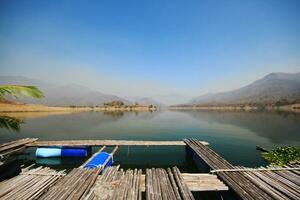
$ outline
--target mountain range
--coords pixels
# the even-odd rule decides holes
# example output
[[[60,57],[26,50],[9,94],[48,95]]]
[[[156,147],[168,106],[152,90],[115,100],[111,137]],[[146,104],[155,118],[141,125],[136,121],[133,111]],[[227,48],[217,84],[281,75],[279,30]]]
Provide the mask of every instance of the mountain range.
[[[285,100],[289,102],[300,101],[300,73],[288,74],[290,73],[272,73],[244,87],[234,90],[226,92],[202,95],[194,98],[178,94],[158,95],[151,97],[125,97],[125,98],[114,95],[102,93],[84,86],[75,84],[57,85],[39,80],[18,76],[0,76],[0,84],[31,85],[38,86],[46,97],[41,99],[24,98],[20,98],[19,101],[27,103],[32,103],[43,104],[53,106],[71,106],[69,105],[86,106],[103,105],[103,103],[116,100],[122,101],[126,104],[133,104],[138,103],[142,105],[148,105],[152,104],[162,108],[166,105],[178,104],[183,105],[207,105],[230,104],[268,103],[274,103]]]
[[[152,104],[157,106],[162,104],[150,98],[136,98],[132,101],[124,98],[119,97],[115,95],[105,94],[100,92],[81,85],[73,84],[69,84],[60,86],[35,79],[32,79],[20,76],[0,76],[0,84],[7,85],[11,84],[20,85],[32,85],[36,86],[43,92],[45,97],[41,99],[34,99],[30,98],[22,97],[18,99],[20,102],[42,104],[52,106],[69,106],[73,105],[80,106],[87,106],[102,105],[107,102],[112,101],[118,100],[122,101],[126,104],[131,104],[138,103],[142,105],[148,105]]]
[[[290,73],[272,73],[246,86],[232,91],[213,94],[208,94],[197,97],[186,103],[186,105],[202,105],[231,104],[237,104],[260,103],[274,103],[285,100],[289,102],[300,101],[300,73],[288,74]]]

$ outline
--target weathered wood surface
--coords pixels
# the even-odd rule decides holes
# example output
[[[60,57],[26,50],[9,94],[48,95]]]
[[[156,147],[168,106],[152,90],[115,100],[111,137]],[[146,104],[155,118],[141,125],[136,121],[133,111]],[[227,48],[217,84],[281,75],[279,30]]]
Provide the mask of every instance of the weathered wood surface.
[[[142,193],[140,185],[142,170],[136,170],[138,169],[131,170],[131,169],[124,171],[123,169],[119,170],[119,166],[112,166],[114,167],[109,167],[104,170],[103,174],[99,176],[96,182],[88,194],[82,199],[87,200],[137,200],[142,198]]]
[[[46,167],[39,167],[34,169],[25,168],[20,175],[4,181],[0,183],[0,199],[6,200],[17,199],[27,200],[32,199],[38,199],[43,193],[60,179],[64,175],[64,171],[58,172]]]
[[[244,174],[249,177],[249,179],[256,183],[263,188],[265,192],[275,199],[300,199],[300,170],[271,170],[273,171],[268,170],[264,170],[265,168],[260,168],[263,170],[256,171],[247,171],[241,172]],[[239,169],[243,169],[245,167],[236,167]]]
[[[98,174],[98,169],[93,169],[75,168],[68,174],[62,178],[42,196],[38,199],[49,200],[61,200],[72,199],[77,200],[83,198],[86,192],[90,190],[91,187],[94,183],[94,179],[97,178]]]
[[[194,200],[194,197],[186,184],[183,179],[180,172],[177,167],[173,167],[172,170],[169,167],[167,170],[159,168],[157,169],[151,168],[153,169],[147,169],[146,172],[146,199],[149,200],[158,200],[162,199],[171,200],[175,199],[179,200],[183,199],[184,200]]]
[[[217,179],[216,175],[206,174],[191,174],[187,173],[181,174],[177,168],[173,168],[173,171],[169,169],[168,171],[161,169],[147,169],[147,175],[142,175],[142,171],[137,169],[129,169],[127,170],[119,169],[119,166],[113,166],[105,169],[102,175],[99,175],[94,185],[88,194],[84,199],[87,200],[109,200],[116,199],[121,200],[130,199],[134,200],[141,199],[142,193],[146,191],[146,195],[150,196],[157,199],[192,199],[190,191],[193,187],[196,191],[206,191],[225,190],[229,190],[222,182]],[[161,190],[157,190],[159,186]]]
[[[205,173],[181,173],[181,175],[184,181],[188,187],[191,191],[217,191],[226,191],[229,189],[228,188],[221,180],[220,181],[216,175]],[[145,176],[144,174],[140,177],[142,178],[141,185],[141,189],[144,193],[145,189]]]
[[[203,161],[207,163],[222,180],[238,195],[243,199],[250,199],[254,200],[259,199],[300,199],[300,171],[298,170],[283,170],[279,171],[263,170],[248,170],[242,167],[237,167],[233,166],[215,152],[206,146],[201,144],[196,140],[188,139],[190,140],[184,140],[187,144]],[[294,166],[287,166],[291,168],[292,167],[296,168],[300,167],[296,165]]]
[[[224,191],[228,190],[228,187],[215,175],[210,174],[206,174],[200,173],[201,174],[189,173],[181,173],[181,175],[184,181],[187,185],[190,190],[193,191]]]
[[[145,187],[146,175],[142,175],[142,170],[135,169],[133,170],[129,169],[127,170],[119,169],[120,166],[113,166],[105,169],[102,175],[98,175],[100,168],[92,169],[77,168],[72,170],[69,174],[65,175],[63,171],[57,172],[48,168],[44,168],[40,167],[35,169],[30,170],[26,169],[22,171],[20,175],[12,179],[0,183],[0,199],[17,199],[21,197],[25,199],[83,199],[87,200],[92,199],[97,200],[124,199],[140,200],[142,196],[142,192],[146,191]],[[177,199],[189,199],[190,191],[219,191],[228,189],[222,182],[217,179],[216,175],[206,174],[195,174],[183,173],[182,175],[176,167],[173,171],[160,169],[151,169],[152,173],[151,179],[156,181],[160,184],[170,184],[166,187],[162,187],[160,192],[173,192]],[[153,184],[149,177],[147,180]],[[178,192],[174,191],[178,187]],[[154,187],[154,185],[150,186],[147,187]]]
[[[24,138],[26,139],[22,139],[9,142],[1,144],[0,147],[0,154],[1,156],[5,156],[20,152],[26,149],[26,145],[34,142],[38,139],[36,138]]]
[[[182,141],[153,141],[123,140],[64,140],[60,141],[37,141],[33,143],[28,144],[27,146],[185,146],[185,143]],[[205,145],[208,145],[208,143],[203,141],[202,143]]]

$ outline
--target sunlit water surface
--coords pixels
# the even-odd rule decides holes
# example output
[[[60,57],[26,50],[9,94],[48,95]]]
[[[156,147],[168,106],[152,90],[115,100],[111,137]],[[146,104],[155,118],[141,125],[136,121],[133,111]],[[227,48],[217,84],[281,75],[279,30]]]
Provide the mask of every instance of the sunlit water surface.
[[[266,165],[265,161],[260,157],[260,152],[256,150],[256,145],[268,148],[284,145],[292,145],[299,146],[300,142],[300,115],[288,113],[244,112],[185,111],[160,111],[152,113],[146,112],[142,112],[138,113],[132,112],[105,113],[101,112],[86,112],[69,114],[55,113],[12,113],[8,115],[24,120],[18,132],[3,128],[0,128],[0,143],[26,137],[33,138],[38,138],[42,140],[109,139],[144,140],[181,140],[185,138],[195,138],[209,142],[211,147],[231,163],[237,165],[242,165],[252,167],[257,166]],[[122,168],[128,168],[165,167],[177,165],[184,171],[195,171],[197,170],[191,158],[187,157],[185,147],[121,147],[114,158],[115,163],[121,164]],[[35,148],[28,149],[25,155],[18,156],[25,163],[34,163],[51,166],[54,168],[71,168],[80,165],[85,159],[66,159],[54,158],[44,159],[36,158],[34,154]]]

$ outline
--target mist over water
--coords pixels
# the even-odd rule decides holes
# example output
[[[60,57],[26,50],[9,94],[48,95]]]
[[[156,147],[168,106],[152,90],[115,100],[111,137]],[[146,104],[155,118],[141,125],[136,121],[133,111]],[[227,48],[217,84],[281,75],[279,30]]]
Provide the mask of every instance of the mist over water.
[[[251,167],[266,165],[265,161],[260,157],[260,153],[255,149],[256,145],[268,148],[284,145],[300,146],[300,116],[295,114],[287,113],[245,112],[226,112],[204,111],[160,111],[152,113],[146,112],[113,112],[109,113],[97,112],[87,112],[68,114],[53,114],[49,113],[49,115],[34,113],[12,113],[11,116],[22,120],[19,131],[10,130],[3,127],[0,130],[0,143],[26,137],[44,140],[93,139],[115,139],[138,140],[181,140],[185,138],[194,138],[206,141],[210,143],[210,147],[220,154],[231,163],[237,165],[243,165]],[[183,171],[195,171],[195,167],[191,159],[186,156],[185,147],[121,147],[115,157],[115,162],[125,168],[130,168],[137,167],[141,168],[152,167],[164,167],[178,165]],[[34,155],[34,149],[29,149],[23,158],[39,164],[44,164],[56,167],[72,167],[80,165],[84,160],[77,160],[77,161],[66,159],[37,159]]]

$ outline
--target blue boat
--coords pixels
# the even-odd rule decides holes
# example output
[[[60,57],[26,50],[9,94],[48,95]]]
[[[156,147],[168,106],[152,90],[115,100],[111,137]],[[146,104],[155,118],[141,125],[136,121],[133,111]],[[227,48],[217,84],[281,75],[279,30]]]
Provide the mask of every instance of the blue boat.
[[[109,160],[105,166],[103,167],[105,168],[111,166],[112,166],[113,162],[113,158],[109,156],[111,155],[110,154],[106,152],[100,152],[100,153],[94,156],[84,167],[85,168],[91,169],[96,168],[97,168],[103,165],[108,158]]]

